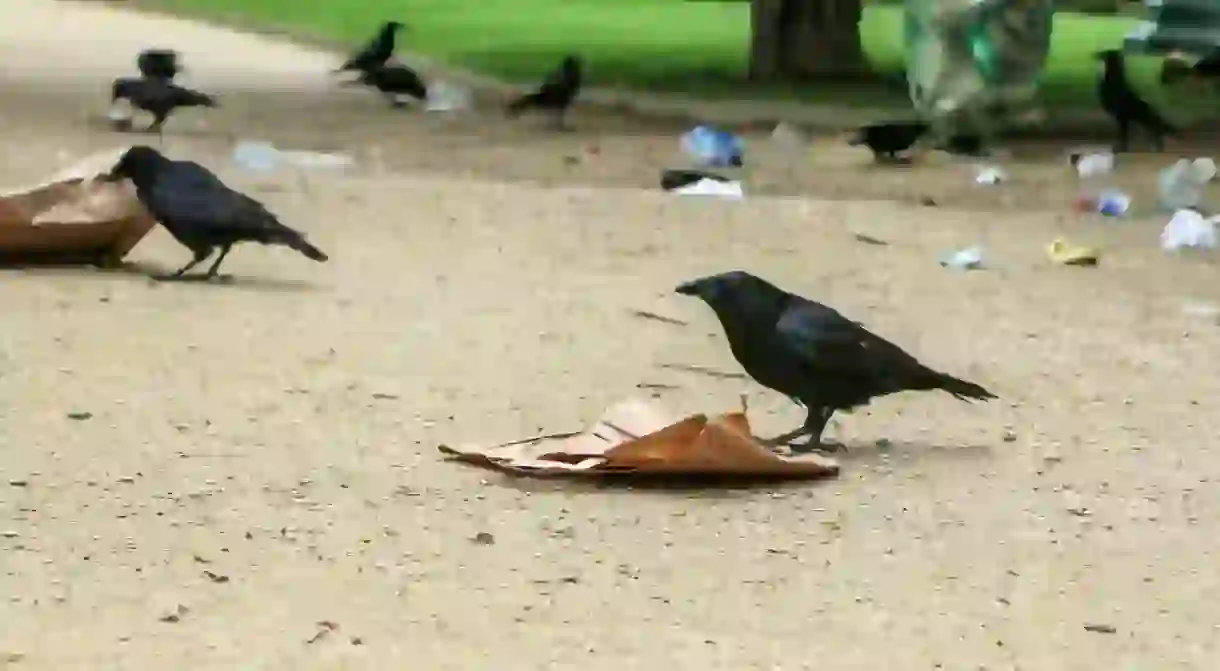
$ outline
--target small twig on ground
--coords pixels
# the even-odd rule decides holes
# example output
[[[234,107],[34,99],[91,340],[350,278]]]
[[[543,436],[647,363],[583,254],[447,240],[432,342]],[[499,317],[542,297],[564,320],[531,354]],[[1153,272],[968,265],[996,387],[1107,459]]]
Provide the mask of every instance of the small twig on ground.
[[[643,310],[634,310],[632,314],[637,317],[680,326],[688,326],[687,322],[674,318]]]
[[[680,386],[671,384],[661,383],[657,383],[641,382],[636,385],[637,388],[657,391],[670,390],[675,390],[680,389]]]
[[[726,379],[747,379],[746,375],[742,373],[719,371],[700,366],[686,364],[668,363],[662,363],[657,366],[668,369],[677,370],[705,375],[711,377]]]
[[[855,233],[854,237],[857,241],[872,245],[881,246],[887,246],[890,244],[885,241],[865,234]]]

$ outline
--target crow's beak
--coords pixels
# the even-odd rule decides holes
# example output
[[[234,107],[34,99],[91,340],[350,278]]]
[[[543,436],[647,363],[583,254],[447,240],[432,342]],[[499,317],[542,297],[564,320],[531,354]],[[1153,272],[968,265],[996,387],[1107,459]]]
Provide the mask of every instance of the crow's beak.
[[[699,286],[698,282],[687,282],[676,287],[675,292],[679,294],[691,296],[699,296]]]
[[[97,181],[108,183],[121,182],[125,177],[113,170],[102,174],[97,177]]]
[[[859,134],[851,135],[847,140],[847,144],[851,146],[857,146],[862,145],[864,141],[863,136]]]

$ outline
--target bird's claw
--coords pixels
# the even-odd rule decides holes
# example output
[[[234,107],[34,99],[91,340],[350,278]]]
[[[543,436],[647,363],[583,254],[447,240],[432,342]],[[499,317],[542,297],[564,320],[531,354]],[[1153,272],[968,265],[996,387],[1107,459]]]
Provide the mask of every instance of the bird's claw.
[[[792,454],[807,454],[816,453],[831,454],[846,451],[846,446],[841,443],[826,443],[812,440],[802,443],[789,445],[789,449]]]

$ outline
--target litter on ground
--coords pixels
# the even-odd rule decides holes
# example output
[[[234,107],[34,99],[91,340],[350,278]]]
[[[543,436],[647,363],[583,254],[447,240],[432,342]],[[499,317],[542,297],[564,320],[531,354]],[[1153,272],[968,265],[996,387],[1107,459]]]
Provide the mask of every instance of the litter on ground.
[[[837,475],[839,467],[836,461],[817,455],[794,458],[781,457],[762,445],[753,437],[744,412],[732,412],[711,417],[701,414],[680,418],[652,401],[629,399],[612,406],[592,427],[584,431],[546,435],[505,442],[458,447],[440,446],[439,450],[447,458],[522,476],[629,477],[661,476],[680,477],[715,477],[723,479],[755,480],[814,479]]]

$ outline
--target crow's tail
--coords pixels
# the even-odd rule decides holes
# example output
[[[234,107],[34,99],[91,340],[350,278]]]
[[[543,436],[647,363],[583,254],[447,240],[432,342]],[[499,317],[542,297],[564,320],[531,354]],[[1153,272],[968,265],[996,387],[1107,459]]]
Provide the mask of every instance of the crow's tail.
[[[175,91],[174,101],[177,107],[218,107],[217,101],[213,96],[189,89],[177,87]]]
[[[311,244],[301,235],[298,233],[284,238],[284,244],[300,253],[310,259],[317,262],[327,262],[329,257],[319,249]]]
[[[537,104],[539,94],[536,92],[521,96],[508,104],[506,110],[509,116],[515,116],[527,109]]]
[[[928,382],[928,389],[939,389],[949,393],[960,400],[969,401],[985,401],[999,398],[980,385],[951,376],[947,374],[931,371],[931,378]]]

